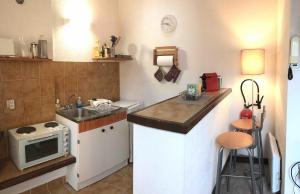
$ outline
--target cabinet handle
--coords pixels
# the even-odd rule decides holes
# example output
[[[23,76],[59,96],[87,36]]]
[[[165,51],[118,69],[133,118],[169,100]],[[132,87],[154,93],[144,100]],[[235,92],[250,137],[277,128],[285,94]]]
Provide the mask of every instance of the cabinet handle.
[[[102,129],[103,134],[105,131],[105,129]]]
[[[110,129],[113,130],[115,128],[112,126],[110,126]]]

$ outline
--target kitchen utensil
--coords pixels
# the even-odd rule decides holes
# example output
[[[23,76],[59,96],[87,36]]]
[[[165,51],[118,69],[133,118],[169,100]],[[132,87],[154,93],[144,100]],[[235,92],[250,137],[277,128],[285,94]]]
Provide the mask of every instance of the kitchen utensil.
[[[30,46],[30,50],[32,58],[37,58],[38,54],[38,44],[37,44],[34,42],[32,42]]]
[[[47,59],[48,58],[47,47],[47,39],[46,41],[43,35],[41,35],[39,40],[38,41],[38,57],[43,59]]]

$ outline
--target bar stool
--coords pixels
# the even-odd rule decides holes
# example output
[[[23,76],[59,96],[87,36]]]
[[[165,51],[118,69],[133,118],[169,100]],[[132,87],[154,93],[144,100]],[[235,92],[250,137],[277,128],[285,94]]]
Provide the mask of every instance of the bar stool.
[[[254,141],[252,136],[248,134],[241,132],[234,132],[230,131],[232,132],[227,132],[223,133],[217,137],[217,143],[221,146],[219,150],[218,156],[217,173],[216,190],[216,194],[220,194],[220,190],[221,182],[222,177],[227,177],[227,189],[229,192],[230,181],[230,177],[239,178],[250,178],[251,180],[251,190],[252,194],[255,194],[256,190],[255,189],[255,179],[254,172],[253,153],[253,149],[251,149],[252,144],[253,146]],[[232,170],[232,161],[230,161],[230,174],[222,174],[222,167],[223,153],[224,149],[228,149],[230,151],[244,149],[246,149],[248,153],[250,166],[250,170],[251,176],[240,176],[234,175],[233,171]]]
[[[257,148],[258,157],[259,167],[259,172],[263,177],[265,174],[265,170],[264,163],[263,158],[264,160],[262,141],[262,136],[261,131],[262,133],[263,125],[264,121],[266,112],[265,110],[265,106],[263,106],[263,110],[261,114],[260,124],[259,125],[253,116],[253,119],[241,119],[233,121],[231,124],[236,130],[237,131],[244,132],[249,134],[253,134],[253,131],[256,130],[257,132],[257,136],[255,139],[254,145],[253,149]],[[236,159],[236,150],[234,154],[235,156],[235,161]]]

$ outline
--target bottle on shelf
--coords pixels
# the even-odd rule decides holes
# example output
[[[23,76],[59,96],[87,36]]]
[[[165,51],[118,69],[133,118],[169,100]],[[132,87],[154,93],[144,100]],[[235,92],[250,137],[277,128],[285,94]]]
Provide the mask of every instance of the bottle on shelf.
[[[25,41],[24,42],[24,38],[23,36],[19,36],[19,51],[18,55],[22,57],[28,57],[28,54]]]
[[[100,47],[100,41],[98,41],[100,40],[96,41],[95,46],[93,48],[93,58],[95,59],[97,59],[101,58]]]
[[[47,41],[44,37],[44,35],[40,35],[40,37],[38,41],[38,58],[45,59],[49,58],[48,57],[47,46]]]

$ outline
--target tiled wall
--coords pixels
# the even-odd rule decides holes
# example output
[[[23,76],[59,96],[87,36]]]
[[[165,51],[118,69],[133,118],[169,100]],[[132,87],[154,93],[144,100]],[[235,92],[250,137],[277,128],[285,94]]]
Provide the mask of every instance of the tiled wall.
[[[73,93],[81,96],[84,102],[94,97],[101,98],[106,98],[114,100],[118,100],[120,95],[119,72],[119,67],[118,63],[110,63],[104,64],[98,63],[78,62],[0,62],[0,130],[6,132],[7,129],[46,121],[53,120],[55,116],[55,99],[58,97],[63,105]],[[15,110],[10,110],[6,108],[6,99],[14,99],[16,106]],[[5,151],[1,151],[1,148],[5,147],[3,141],[0,141],[0,158],[6,155]],[[75,97],[70,100],[75,103]]]

